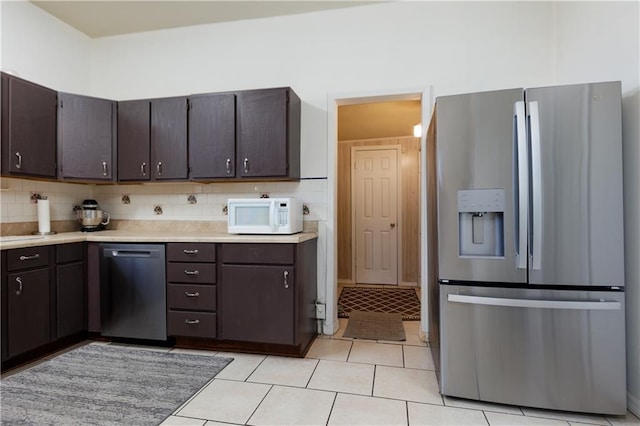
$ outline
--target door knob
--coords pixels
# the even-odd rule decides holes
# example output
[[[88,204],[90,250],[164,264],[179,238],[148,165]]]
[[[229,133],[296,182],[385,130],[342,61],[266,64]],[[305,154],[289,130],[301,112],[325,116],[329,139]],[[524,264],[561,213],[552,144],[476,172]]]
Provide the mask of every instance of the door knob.
[[[396,224],[395,223],[391,223],[390,226],[391,228],[395,228]]]

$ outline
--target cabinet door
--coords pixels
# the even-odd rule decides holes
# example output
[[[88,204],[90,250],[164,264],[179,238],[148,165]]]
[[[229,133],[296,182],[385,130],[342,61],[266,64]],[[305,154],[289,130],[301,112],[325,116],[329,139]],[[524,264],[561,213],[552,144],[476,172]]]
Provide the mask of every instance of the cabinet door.
[[[118,102],[117,108],[118,160],[118,181],[145,181],[150,179],[150,102],[147,100],[136,101],[132,101]]]
[[[49,268],[42,268],[8,275],[8,325],[8,354],[9,358],[48,343],[50,339],[50,303]]]
[[[233,265],[223,265],[221,279],[219,297],[219,310],[221,338],[229,340],[295,345],[294,330],[295,319],[294,312],[294,268],[281,266]]]
[[[189,165],[190,171],[189,175],[190,179],[209,178],[222,178],[235,177],[235,94],[211,94],[210,95],[194,96],[189,99]]]
[[[60,338],[78,333],[86,329],[85,312],[84,266],[82,262],[76,262],[57,266],[57,337]]]
[[[152,166],[151,175],[154,180],[177,179],[186,179],[188,175],[187,152],[187,97],[156,99],[151,101],[151,158]]]
[[[3,100],[3,117],[2,126],[7,128],[5,134],[3,130],[3,173],[56,178],[56,109],[57,95],[55,91],[15,77],[3,75]]]
[[[70,94],[60,93],[59,98],[58,131],[58,149],[61,174],[62,178],[101,180],[113,180],[116,175],[113,152],[114,127],[115,119],[114,115],[115,105],[113,101]]]
[[[241,177],[285,177],[288,173],[287,114],[288,94],[287,89],[270,89],[241,92],[237,93],[237,168]]]

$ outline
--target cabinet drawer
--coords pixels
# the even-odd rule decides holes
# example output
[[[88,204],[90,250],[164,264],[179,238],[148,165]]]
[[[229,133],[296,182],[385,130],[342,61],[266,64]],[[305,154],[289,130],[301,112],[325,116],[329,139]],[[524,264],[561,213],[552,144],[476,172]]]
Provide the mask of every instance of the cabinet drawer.
[[[217,335],[216,326],[217,328],[216,313],[193,312],[169,311],[168,316],[168,335],[173,336],[216,338]]]
[[[167,278],[168,282],[177,283],[198,283],[203,284],[216,282],[216,263],[167,263]]]
[[[287,265],[294,264],[294,244],[253,244],[234,243],[230,244],[223,244],[221,254],[223,263],[248,264],[285,264]]]
[[[216,311],[216,286],[206,285],[191,285],[169,284],[167,292],[167,302],[169,309],[200,310]]]
[[[7,267],[8,271],[18,270],[43,266],[47,266],[49,263],[49,246],[43,246],[41,247],[34,247],[8,250],[7,257]]]
[[[56,246],[56,263],[66,263],[75,261],[79,261],[83,260],[84,254],[84,247],[83,243],[71,243],[69,244],[61,244]]]
[[[185,262],[215,262],[216,259],[215,252],[216,245],[208,243],[168,243],[166,253],[167,259],[168,261]]]

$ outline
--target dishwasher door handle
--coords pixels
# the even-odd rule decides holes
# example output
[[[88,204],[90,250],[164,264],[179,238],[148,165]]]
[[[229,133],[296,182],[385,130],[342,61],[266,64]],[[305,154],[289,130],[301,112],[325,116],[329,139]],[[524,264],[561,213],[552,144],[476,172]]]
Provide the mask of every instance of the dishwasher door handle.
[[[144,258],[157,257],[159,252],[152,250],[105,250],[104,254],[107,257],[132,258]]]

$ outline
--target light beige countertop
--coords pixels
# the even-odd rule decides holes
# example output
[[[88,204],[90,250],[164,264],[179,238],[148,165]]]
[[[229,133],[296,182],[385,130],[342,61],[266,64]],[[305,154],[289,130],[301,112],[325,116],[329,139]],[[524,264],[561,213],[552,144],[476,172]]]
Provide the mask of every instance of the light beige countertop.
[[[304,232],[291,235],[238,235],[225,233],[203,232],[167,232],[145,231],[106,230],[95,232],[66,232],[48,236],[29,235],[19,236],[8,236],[0,237],[0,250],[60,244],[89,241],[90,242],[124,242],[137,243],[156,242],[160,243],[173,242],[230,243],[298,243],[317,238],[317,232]]]

